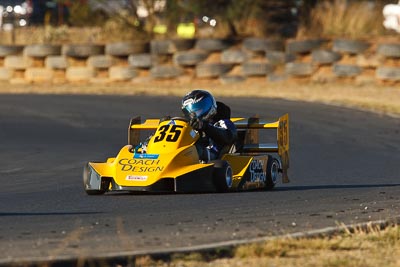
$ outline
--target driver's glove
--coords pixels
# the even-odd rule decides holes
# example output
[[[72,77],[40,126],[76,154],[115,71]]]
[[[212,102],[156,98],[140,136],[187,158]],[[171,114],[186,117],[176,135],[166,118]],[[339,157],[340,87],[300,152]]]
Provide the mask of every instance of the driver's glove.
[[[189,123],[190,123],[191,127],[196,130],[199,131],[204,130],[205,126],[206,128],[207,122],[204,121],[198,118],[192,118]]]

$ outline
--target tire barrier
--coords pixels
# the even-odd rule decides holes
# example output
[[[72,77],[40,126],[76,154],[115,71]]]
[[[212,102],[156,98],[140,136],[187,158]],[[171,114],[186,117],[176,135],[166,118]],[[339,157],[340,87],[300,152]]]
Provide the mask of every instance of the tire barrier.
[[[191,49],[194,47],[196,40],[194,39],[173,39],[172,42],[174,47],[177,52],[182,51],[186,51]]]
[[[59,55],[60,55],[61,51],[61,46],[59,45],[38,44],[37,44],[33,45],[29,45],[25,47],[23,51],[24,55],[31,57],[44,58],[48,56]]]
[[[366,51],[370,46],[370,44],[366,42],[357,40],[353,40],[337,39],[339,40],[334,40],[333,45],[333,51],[341,53],[356,54],[360,54]]]
[[[62,48],[62,55],[63,55],[75,58],[86,58],[90,56],[96,55],[100,55],[104,54],[104,46],[102,45],[87,45],[81,44],[77,45],[72,44],[68,45],[64,45]]]
[[[283,41],[281,40],[271,40],[264,38],[245,38],[243,42],[243,47],[247,50],[254,52],[258,52],[277,51],[284,51],[285,45]]]
[[[0,81],[8,81],[12,79],[13,78],[14,70],[10,68],[0,67]]]
[[[208,51],[209,52],[222,51],[230,47],[235,43],[231,40],[225,39],[200,39],[196,41],[195,49],[196,48],[200,50]]]
[[[380,44],[377,49],[377,54],[385,57],[392,58],[400,58],[400,44]]]
[[[355,77],[360,74],[362,73],[362,68],[356,65],[337,64],[334,64],[333,67],[333,73],[338,77]]]
[[[145,42],[137,41],[135,42],[120,42],[107,44],[105,47],[105,54],[112,56],[121,57],[127,57],[130,55],[135,54],[148,53],[150,50],[149,44]]]
[[[226,84],[242,82],[246,80],[246,78],[240,75],[223,75],[219,77],[219,79],[222,84]]]
[[[32,66],[33,64],[33,60],[32,58],[16,55],[11,55],[13,56],[9,56],[5,57],[4,62],[4,67],[16,70],[24,70]]]
[[[272,82],[281,82],[285,81],[289,79],[289,76],[286,74],[277,74],[273,73],[273,74],[267,76],[267,81]]]
[[[207,58],[209,54],[205,52],[199,51],[185,51],[183,52],[179,52],[174,54],[173,59],[174,64],[181,66],[194,66],[199,63],[207,59]]]
[[[338,53],[333,51],[325,50],[315,50],[311,52],[312,61],[319,64],[324,65],[329,64],[327,65],[332,64],[338,61],[342,58],[341,54]]]
[[[13,45],[0,45],[0,81],[25,84],[32,83],[51,83],[80,82],[96,83],[103,82],[133,82],[137,83],[160,79],[178,79],[182,81],[200,78],[215,79],[225,84],[240,82],[254,78],[265,77],[265,82],[279,82],[299,78],[313,82],[352,81],[356,84],[380,82],[400,83],[400,42],[372,42],[361,40],[338,39],[330,40],[319,39],[301,40],[284,40],[250,37],[239,40],[217,38],[199,39],[181,39],[122,42],[104,44],[73,44],[55,45],[51,44]]]
[[[198,63],[200,64],[196,65],[195,71],[196,73],[196,77],[201,78],[215,78],[219,77],[224,74],[228,73],[231,69],[233,65],[221,63]]]
[[[297,57],[295,56],[297,55],[287,53],[283,51],[270,51],[266,53],[266,57],[269,63],[270,63],[273,65],[281,65],[286,64],[286,63],[295,61]]]
[[[288,42],[286,48],[286,52],[290,53],[291,54],[300,54],[309,53],[314,50],[320,48],[324,41],[320,39],[316,39],[314,40],[313,40],[292,41]]]
[[[156,79],[166,79],[175,78],[179,76],[183,73],[183,70],[181,68],[174,66],[167,65],[163,66],[164,65],[161,65],[151,68],[150,73],[151,77],[155,78]]]
[[[138,54],[130,55],[128,58],[128,62],[130,66],[135,67],[139,69],[150,69],[153,65],[153,57],[151,54],[147,53],[142,53],[144,54]]]
[[[264,62],[244,62],[246,63],[242,64],[242,70],[244,75],[248,77],[251,76],[264,76],[273,73],[276,67],[274,65]]]
[[[63,56],[47,56],[45,60],[45,67],[49,68],[50,69],[64,70],[68,68],[69,65],[68,64],[67,58]]]
[[[150,50],[151,54],[160,55],[168,55],[172,54],[177,51],[176,50],[172,41],[173,40],[152,40],[150,43]]]
[[[222,51],[221,56],[221,61],[222,63],[233,64],[239,64],[245,62],[248,58],[248,56],[244,51],[235,49],[237,50],[228,50]]]
[[[110,68],[109,69],[109,77],[111,81],[128,81],[138,76],[138,72],[137,71],[134,67],[128,66],[114,66]]]
[[[90,56],[87,60],[87,65],[90,67],[101,69],[107,69],[113,66],[113,58],[107,55],[93,55],[95,56]]]
[[[95,72],[93,68],[87,67],[70,67],[66,69],[66,77],[67,81],[72,82],[86,82],[88,81],[95,76]]]
[[[152,40],[150,43],[150,51],[152,54],[161,55],[170,55],[177,52],[192,49],[195,43],[195,40],[191,39],[175,39],[173,40]]]
[[[384,63],[384,57],[381,56],[377,54],[369,55],[358,54],[356,60],[356,65],[363,68],[375,69]]]
[[[398,67],[378,67],[376,72],[376,76],[377,78],[382,80],[387,81],[399,82],[400,80],[400,68]]]
[[[302,62],[290,62],[286,64],[285,68],[285,72],[289,75],[291,75],[297,77],[306,76],[310,76],[315,72],[316,68],[312,63]]]
[[[53,80],[54,72],[53,70],[46,68],[27,68],[24,74],[25,76],[25,80],[29,82],[37,83],[46,82],[50,82]]]
[[[25,46],[14,45],[16,46],[10,45],[0,45],[0,57],[4,57],[12,55],[17,55],[21,53],[23,51],[24,47]]]

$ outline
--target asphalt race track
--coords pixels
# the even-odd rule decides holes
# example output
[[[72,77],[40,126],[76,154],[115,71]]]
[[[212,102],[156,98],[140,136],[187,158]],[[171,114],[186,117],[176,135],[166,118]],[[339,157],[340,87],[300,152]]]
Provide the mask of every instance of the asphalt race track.
[[[115,155],[126,142],[129,119],[136,115],[159,118],[165,115],[180,115],[180,99],[173,97],[126,96],[122,97],[94,96],[0,95],[0,264],[15,261],[75,256],[80,257],[100,256],[121,252],[153,251],[207,244],[217,242],[289,233],[335,226],[341,223],[350,224],[397,217],[400,212],[400,119],[365,112],[316,104],[265,99],[221,99],[232,107],[233,115],[246,117],[255,114],[274,120],[287,111],[290,115],[291,166],[289,170],[291,184],[278,184],[276,190],[219,194],[134,194],[116,193],[99,196],[87,196],[83,189],[81,174],[85,161],[102,160]]]

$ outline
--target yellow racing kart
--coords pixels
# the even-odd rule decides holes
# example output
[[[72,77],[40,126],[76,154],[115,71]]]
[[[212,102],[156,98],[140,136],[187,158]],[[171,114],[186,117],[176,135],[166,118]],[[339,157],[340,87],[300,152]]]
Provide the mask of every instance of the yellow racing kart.
[[[106,162],[89,162],[84,166],[83,179],[84,190],[90,195],[96,195],[111,191],[179,192],[218,192],[237,191],[255,189],[273,189],[280,176],[283,183],[289,182],[288,176],[289,160],[289,117],[287,113],[275,122],[266,122],[258,118],[232,118],[238,132],[237,141],[222,155],[220,159],[204,163],[200,160],[195,144],[199,137],[199,133],[190,126],[187,119],[180,117],[176,117],[164,119],[148,119],[142,122],[140,117],[132,118],[128,130],[128,144],[121,149],[116,157],[108,158]],[[259,130],[272,130],[276,135],[271,143],[259,143]],[[147,141],[142,141],[144,131],[151,132]]]

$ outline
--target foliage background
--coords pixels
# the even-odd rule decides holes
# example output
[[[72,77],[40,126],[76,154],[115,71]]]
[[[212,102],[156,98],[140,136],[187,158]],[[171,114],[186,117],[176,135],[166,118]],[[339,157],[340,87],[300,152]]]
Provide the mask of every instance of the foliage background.
[[[223,38],[265,37],[270,38],[297,38],[320,37],[333,38],[337,37],[358,39],[376,37],[396,36],[395,32],[384,29],[382,11],[384,5],[393,2],[388,0],[283,0],[168,0],[164,2],[160,0],[128,0],[122,5],[115,5],[120,1],[88,0],[73,1],[69,0],[54,0],[59,6],[58,11],[47,10],[43,25],[33,25],[29,27],[17,28],[13,33],[0,31],[0,44],[6,44],[15,43],[20,44],[43,43],[102,43],[118,41],[162,39],[178,38],[177,27],[183,23],[192,23],[196,29],[195,38],[202,38],[206,37]],[[214,28],[201,20],[205,16],[216,19],[217,23]],[[145,18],[138,16],[138,10],[144,7],[149,15]],[[154,28],[161,25],[166,28],[164,34],[155,33]],[[68,10],[63,13],[59,10]],[[98,6],[104,7],[99,10]]]

